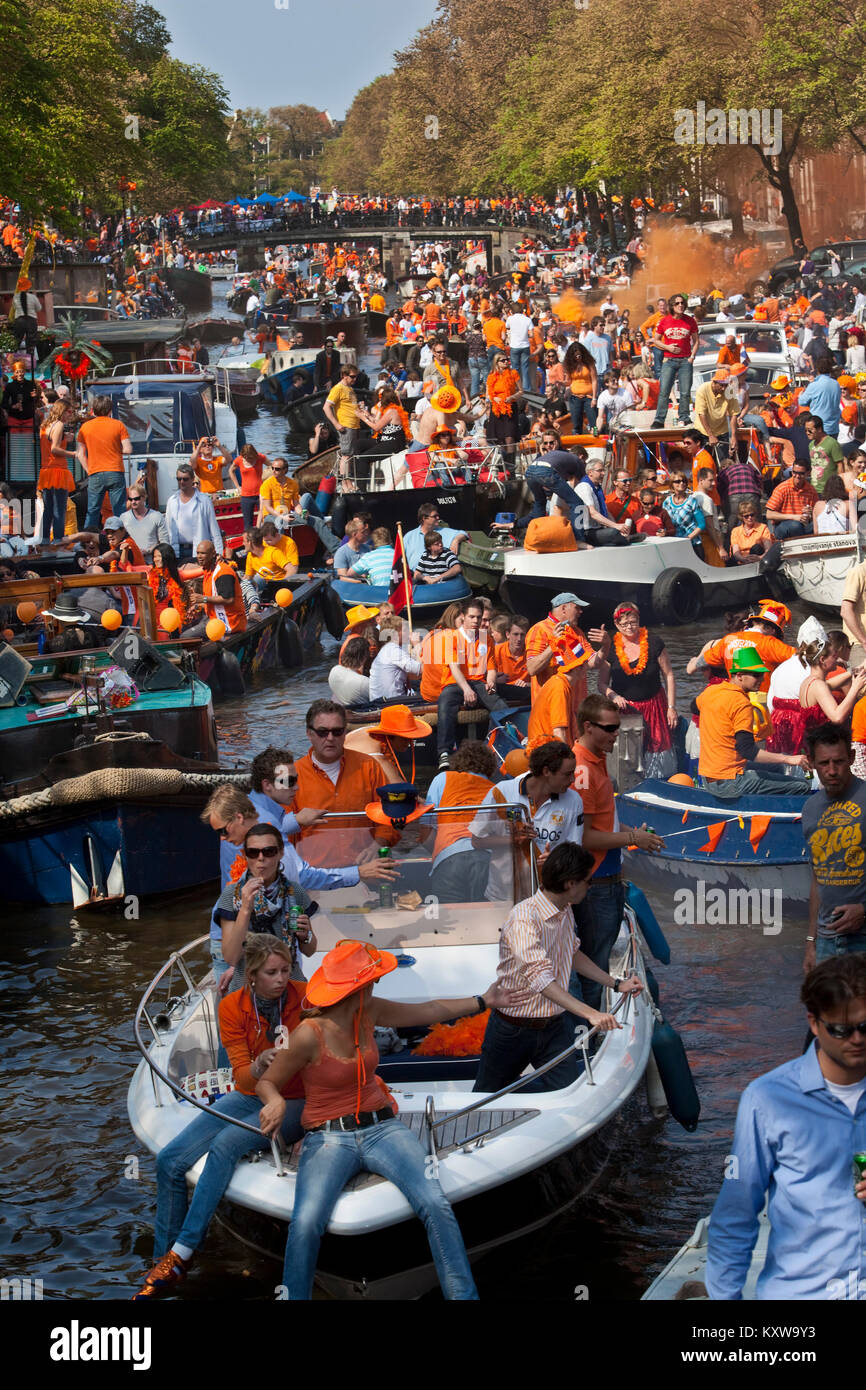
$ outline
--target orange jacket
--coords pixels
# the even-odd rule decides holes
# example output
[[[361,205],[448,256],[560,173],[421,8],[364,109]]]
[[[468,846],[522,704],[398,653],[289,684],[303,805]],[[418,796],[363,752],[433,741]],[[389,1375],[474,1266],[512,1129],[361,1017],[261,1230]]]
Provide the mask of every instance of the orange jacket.
[[[218,578],[229,576],[233,579],[234,589],[233,597],[208,606],[208,617],[212,616],[223,621],[229,631],[245,631],[247,626],[246,612],[238,576],[233,566],[224,560],[218,560],[213,570],[205,573],[202,578],[202,591],[206,597],[214,597],[214,584]]]
[[[229,994],[219,1004],[219,1023],[220,1037],[229,1057],[236,1089],[247,1095],[255,1095],[256,1081],[251,1072],[251,1063],[263,1052],[274,1045],[268,1039],[264,1022],[259,1018],[249,988],[245,985],[242,989]],[[306,992],[305,982],[289,980],[287,998],[281,1018],[282,1023],[291,1033],[301,1021],[301,1005]],[[287,1098],[303,1098],[304,1092],[300,1075],[296,1074],[286,1084],[280,1093]]]

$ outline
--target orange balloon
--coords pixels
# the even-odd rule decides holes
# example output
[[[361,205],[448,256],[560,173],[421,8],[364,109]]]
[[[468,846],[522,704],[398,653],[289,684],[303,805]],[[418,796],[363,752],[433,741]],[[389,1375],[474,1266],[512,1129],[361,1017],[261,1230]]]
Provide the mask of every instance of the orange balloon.
[[[275,595],[275,603],[282,608],[287,608],[291,605],[292,599],[292,591],[287,588],[280,588]]]
[[[0,638],[7,642],[11,642],[14,637],[14,634],[12,630],[6,627],[0,634]]]
[[[181,622],[181,617],[178,611],[172,607],[167,607],[162,613],[159,620],[160,627],[166,632],[171,633],[179,629]]]
[[[206,629],[206,635],[211,641],[216,642],[220,640],[225,636],[226,630],[226,626],[220,619],[212,618],[207,622]]]
[[[666,780],[671,784],[695,787],[695,780],[689,775],[684,773],[676,773]]]
[[[104,628],[109,631],[116,631],[122,624],[122,617],[121,613],[113,609],[108,609],[101,615],[101,623]]]
[[[20,621],[26,624],[32,622],[36,616],[38,611],[36,604],[30,601],[22,601],[17,605],[16,612]]]

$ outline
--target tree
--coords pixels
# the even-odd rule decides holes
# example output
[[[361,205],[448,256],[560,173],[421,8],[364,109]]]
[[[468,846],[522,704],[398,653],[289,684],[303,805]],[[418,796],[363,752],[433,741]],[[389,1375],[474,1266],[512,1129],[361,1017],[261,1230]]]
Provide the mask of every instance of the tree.
[[[377,78],[358,93],[347,113],[343,128],[333,141],[328,141],[323,157],[322,182],[353,194],[373,190],[378,191],[384,187],[379,171],[386,140],[392,105],[395,98],[395,78],[392,73]]]

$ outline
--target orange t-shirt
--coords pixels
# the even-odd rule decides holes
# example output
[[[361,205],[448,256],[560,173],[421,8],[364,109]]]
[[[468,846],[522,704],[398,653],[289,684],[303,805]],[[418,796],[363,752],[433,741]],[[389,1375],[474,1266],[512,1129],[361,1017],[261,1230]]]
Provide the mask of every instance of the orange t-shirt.
[[[704,653],[704,660],[708,666],[718,667],[723,665],[730,676],[734,652],[751,645],[757,650],[762,662],[771,669],[763,678],[760,690],[768,690],[772,670],[794,654],[794,648],[776,638],[754,631],[739,631],[728,635],[712,644]]]
[[[852,743],[866,743],[866,696],[855,703],[852,713],[851,731]]]
[[[441,814],[449,807],[478,807],[494,785],[490,780],[479,775],[463,772],[447,772],[445,779],[445,785],[438,808],[437,829],[433,852],[434,860],[441,851],[461,838],[467,838],[467,849],[472,848],[468,828],[475,815],[475,811],[446,815]]]
[[[572,747],[576,762],[574,786],[583,800],[585,824],[604,833],[614,833],[619,827],[612,783],[607,771],[606,759],[602,756],[596,756],[577,740]],[[619,851],[603,849],[592,850],[594,860],[593,873],[595,873],[604,859],[609,854],[619,857]],[[613,862],[611,869],[617,867]]]
[[[223,490],[222,475],[223,467],[228,461],[222,454],[214,454],[212,459],[208,460],[200,456],[195,465],[195,471],[200,483],[200,491],[205,494],[213,494]]]
[[[340,866],[358,862],[358,856],[379,842],[392,843],[396,839],[393,832],[374,827],[364,814],[365,805],[380,802],[375,790],[387,782],[386,774],[374,758],[346,748],[336,785],[329,776],[314,764],[310,752],[296,762],[298,784],[292,810],[307,807],[323,808],[328,812],[355,812],[354,818],[324,826],[314,824],[301,829],[299,837],[295,837],[302,858],[317,866]]]
[[[762,541],[773,543],[768,527],[763,523],[759,523],[747,536],[744,526],[740,525],[733,528],[730,534],[730,541],[732,549],[736,546],[743,553],[747,552],[755,545]]]
[[[540,655],[548,646],[552,647],[554,654],[546,665],[532,679],[531,696],[533,703],[537,698],[540,689],[555,673],[559,664],[556,659],[557,653],[573,650],[575,642],[590,651],[590,644],[581,629],[571,629],[575,636],[567,641],[553,635],[557,623],[549,616],[529,629],[526,642],[526,653],[527,659]]]
[[[573,691],[566,673],[559,671],[545,684],[532,704],[528,726],[528,740],[552,739],[556,728],[564,728],[566,741],[571,745],[577,738],[576,712],[581,682],[577,682]]]
[[[488,670],[494,666],[493,647],[488,641],[483,647],[478,639],[470,640],[459,629],[450,633],[451,643],[446,642],[443,657],[441,690],[457,682],[450,668],[451,664],[458,664],[464,677],[468,681],[484,680]]]
[[[699,774],[708,778],[722,780],[735,778],[743,771],[747,759],[736,754],[734,740],[736,732],[753,733],[753,706],[746,693],[738,687],[726,682],[708,687],[697,698],[696,702],[700,715],[700,747]]]
[[[497,672],[506,675],[509,682],[519,680],[527,680],[526,652],[519,656],[512,655],[509,649],[508,639],[498,644],[494,647],[494,664]]]
[[[78,440],[85,444],[87,455],[87,473],[91,475],[102,472],[124,473],[123,461],[122,442],[130,437],[124,423],[107,416],[95,416],[82,424],[78,432]]]
[[[692,491],[698,491],[698,475],[699,471],[708,469],[712,471],[715,479],[717,476],[716,463],[706,449],[701,449],[693,460],[692,469]],[[717,506],[721,506],[721,500],[715,481],[709,488],[707,494]]]
[[[524,549],[536,553],[557,553],[577,550],[577,544],[572,524],[565,518],[560,516],[546,516],[532,519],[529,523],[524,540]]]
[[[485,320],[482,325],[482,331],[488,347],[495,346],[503,349],[505,345],[504,333],[505,335],[505,325],[502,320],[494,316]]]

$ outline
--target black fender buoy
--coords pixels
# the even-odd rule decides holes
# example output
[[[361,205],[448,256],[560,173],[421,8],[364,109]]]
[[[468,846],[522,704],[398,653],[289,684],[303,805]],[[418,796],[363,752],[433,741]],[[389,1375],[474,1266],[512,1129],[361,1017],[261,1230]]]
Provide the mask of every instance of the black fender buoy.
[[[240,663],[233,652],[223,649],[218,652],[215,660],[214,669],[219,683],[220,693],[225,697],[242,696],[246,690],[243,674]]]
[[[703,587],[700,577],[694,571],[682,568],[674,568],[663,572],[654,583],[651,596],[651,603],[656,619],[666,625],[675,626],[691,624],[698,618],[703,608]]]
[[[324,622],[327,630],[334,640],[341,641],[345,627],[344,607],[330,582],[324,586],[322,597]]]
[[[761,557],[759,561],[759,572],[766,575],[778,570],[781,563],[782,555],[782,547],[781,542],[775,541]]]
[[[348,518],[348,505],[343,495],[339,495],[335,500],[332,507],[329,524],[335,536],[342,538],[345,531],[346,522]]]
[[[674,1028],[662,1018],[658,1018],[654,1024],[652,1040],[652,1053],[658,1068],[670,1112],[687,1132],[692,1132],[696,1129],[700,1115],[700,1103],[682,1040]]]
[[[645,970],[647,985],[651,997],[656,1006],[659,1006],[660,991],[657,979],[651,969],[645,965]]]
[[[783,569],[779,568],[766,575],[766,582],[772,596],[779,601],[789,601],[797,598],[797,591],[789,576]]]
[[[671,956],[670,947],[658,922],[654,912],[642,890],[634,883],[627,883],[625,893],[627,902],[634,912],[639,927],[646,943],[655,958],[665,964],[670,964]]]
[[[277,648],[280,665],[285,669],[293,670],[301,668],[304,664],[302,639],[298,626],[289,616],[284,616],[283,621],[280,625],[277,638]]]

